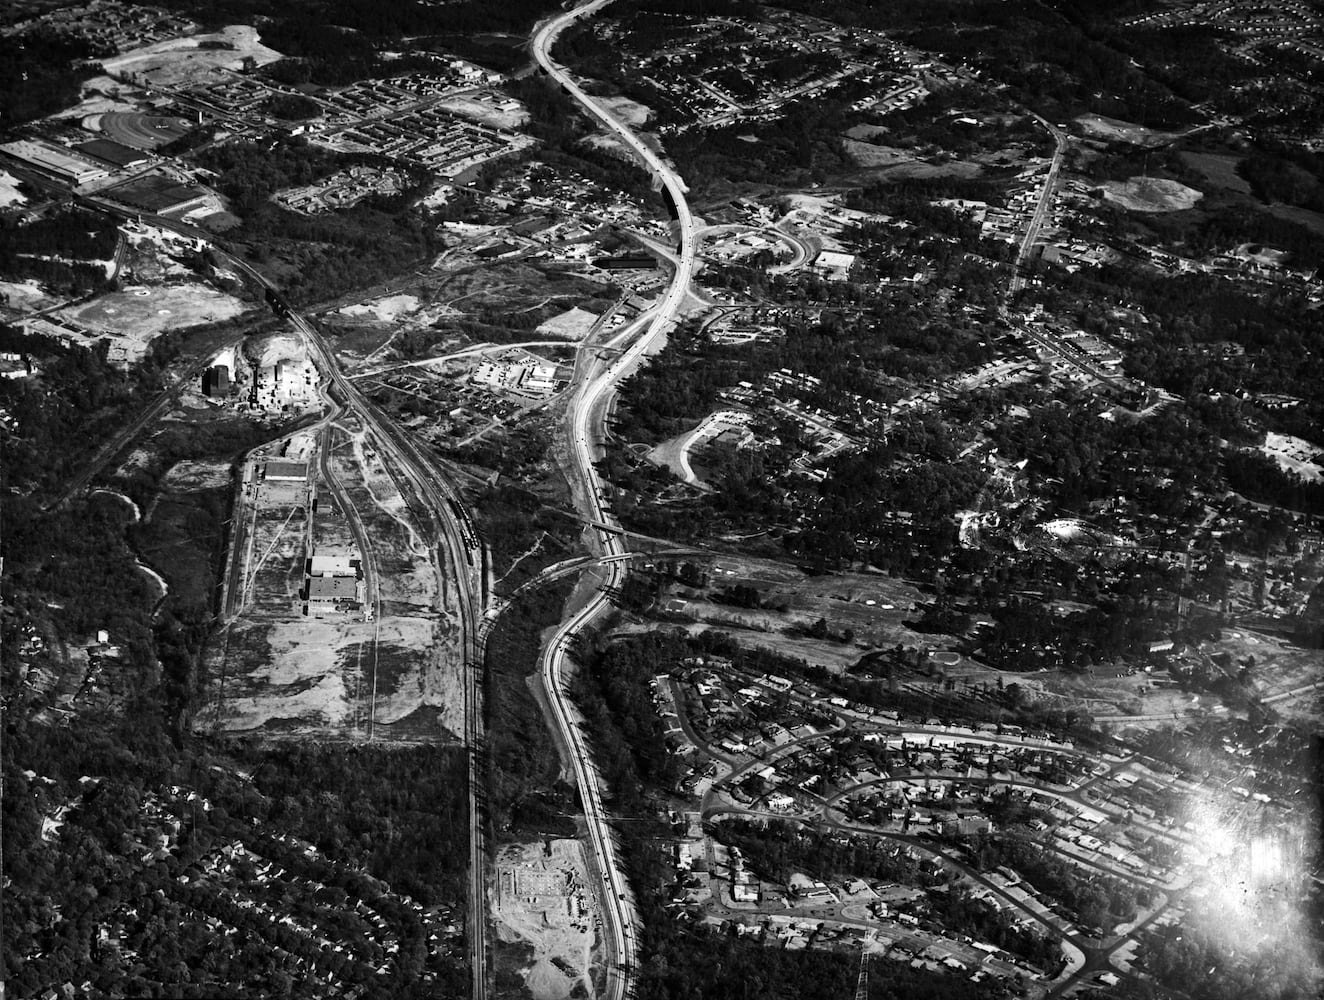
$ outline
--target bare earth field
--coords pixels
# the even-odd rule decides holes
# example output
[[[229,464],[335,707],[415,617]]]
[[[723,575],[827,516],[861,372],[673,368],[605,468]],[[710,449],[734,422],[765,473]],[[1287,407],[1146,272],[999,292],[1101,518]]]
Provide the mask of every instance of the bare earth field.
[[[1150,212],[1169,212],[1192,208],[1203,196],[1202,192],[1169,179],[1141,177],[1132,177],[1125,181],[1110,181],[1103,184],[1105,200],[1133,211]]]
[[[640,103],[623,96],[597,98],[598,103],[606,107],[615,117],[626,125],[632,128],[646,125],[652,114],[651,109]]]
[[[482,99],[484,95],[469,95],[461,94],[443,98],[437,102],[437,106],[459,115],[493,127],[505,129],[515,129],[527,123],[529,116],[524,108],[504,110],[496,106],[497,100],[505,100],[504,94],[499,98],[494,95],[489,99]]]
[[[79,103],[66,111],[62,116],[77,118],[111,112],[134,112],[139,111],[142,93],[139,89],[106,76],[95,76],[85,82],[80,90],[81,98]]]
[[[227,485],[231,479],[229,463],[217,460],[207,461],[196,461],[190,460],[175,463],[166,474],[163,480],[163,486],[177,490],[194,490],[215,488]]]
[[[367,302],[347,306],[338,310],[339,314],[347,316],[370,316],[383,323],[396,322],[403,315],[411,315],[418,311],[420,303],[416,295],[398,294]]]
[[[529,964],[521,970],[526,988],[535,1000],[563,1000],[571,996],[594,996],[592,970],[595,963],[594,949],[600,917],[579,841],[563,839],[524,845],[508,845],[497,858],[491,912],[497,939],[506,942],[521,942],[533,948]]]
[[[575,307],[565,312],[550,318],[538,326],[535,332],[541,335],[564,338],[573,341],[582,340],[598,319],[598,315],[578,307]]]
[[[0,207],[6,207],[16,204],[26,203],[26,197],[19,192],[17,179],[4,170],[0,170]]]
[[[103,62],[106,71],[117,75],[132,74],[151,85],[196,85],[214,78],[225,78],[229,70],[241,70],[245,57],[252,57],[258,65],[265,65],[282,58],[281,54],[261,44],[256,28],[245,25],[231,25],[216,33],[168,40],[128,52]],[[199,49],[199,44],[207,41],[225,42],[233,47],[226,49]]]

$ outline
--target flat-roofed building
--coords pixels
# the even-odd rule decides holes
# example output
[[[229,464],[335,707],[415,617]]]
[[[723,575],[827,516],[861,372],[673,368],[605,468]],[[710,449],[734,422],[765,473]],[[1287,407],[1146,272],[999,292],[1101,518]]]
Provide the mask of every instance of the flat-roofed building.
[[[307,463],[282,460],[271,460],[266,463],[264,471],[264,479],[271,481],[283,481],[287,482],[300,481],[307,481]]]
[[[836,280],[845,280],[854,264],[856,259],[854,255],[832,251],[821,251],[813,262],[813,268]]]
[[[343,576],[354,577],[358,574],[356,568],[348,555],[314,555],[310,562],[310,574],[315,577],[324,576]]]
[[[106,178],[110,174],[104,167],[76,155],[61,147],[37,140],[18,140],[0,146],[0,151],[26,164],[74,185],[79,185]]]
[[[149,154],[109,139],[98,138],[77,144],[74,148],[89,157],[115,168],[131,168],[147,164],[151,159]]]
[[[328,602],[353,601],[357,599],[357,581],[354,577],[342,576],[323,576],[310,578],[308,589],[308,600],[315,602]]]

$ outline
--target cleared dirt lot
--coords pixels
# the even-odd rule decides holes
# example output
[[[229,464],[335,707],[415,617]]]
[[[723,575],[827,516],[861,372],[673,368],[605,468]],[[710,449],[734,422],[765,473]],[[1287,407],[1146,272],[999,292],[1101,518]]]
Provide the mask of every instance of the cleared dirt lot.
[[[497,860],[491,912],[498,941],[525,944],[532,952],[520,972],[526,988],[535,1000],[563,1000],[569,996],[594,996],[592,973],[596,958],[594,954],[600,920],[593,887],[589,881],[581,844],[575,840],[565,839],[504,847]]]
[[[456,95],[443,98],[437,102],[437,106],[462,116],[496,128],[515,129],[525,124],[529,117],[527,112],[523,107],[507,109],[498,107],[498,103],[509,99],[504,95],[481,93],[476,95]]]
[[[244,25],[230,25],[215,33],[168,40],[131,51],[103,62],[106,71],[117,75],[132,74],[150,85],[194,85],[227,76],[226,71],[242,69],[246,57],[252,57],[258,65],[264,65],[282,58],[281,54],[261,44],[256,28]],[[198,48],[203,41],[227,44],[230,48],[206,49]]]
[[[1203,197],[1203,193],[1171,179],[1140,177],[1132,177],[1124,181],[1108,181],[1103,184],[1104,199],[1133,211],[1150,212],[1166,212],[1179,211],[1191,208]]]

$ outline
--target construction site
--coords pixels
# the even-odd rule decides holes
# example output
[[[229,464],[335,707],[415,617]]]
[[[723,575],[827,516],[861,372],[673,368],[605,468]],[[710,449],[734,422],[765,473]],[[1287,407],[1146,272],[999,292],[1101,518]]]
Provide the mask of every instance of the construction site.
[[[515,946],[511,950],[525,956],[517,973],[533,1000],[562,1000],[571,996],[594,996],[592,976],[595,943],[600,919],[593,889],[587,875],[582,846],[577,840],[564,839],[505,847],[497,859],[491,912],[497,940]]]

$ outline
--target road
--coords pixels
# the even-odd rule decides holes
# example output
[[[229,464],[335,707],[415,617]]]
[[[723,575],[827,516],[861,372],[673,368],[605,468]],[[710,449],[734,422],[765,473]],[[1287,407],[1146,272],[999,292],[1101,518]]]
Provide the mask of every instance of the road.
[[[679,232],[679,252],[668,289],[639,336],[603,370],[600,363],[590,366],[572,401],[568,419],[570,442],[582,485],[582,513],[588,520],[615,525],[615,519],[603,500],[602,484],[592,463],[606,408],[620,380],[629,374],[650,349],[661,343],[686,297],[695,265],[696,233],[683,182],[642,140],[588,96],[548,54],[552,43],[568,25],[603,8],[611,0],[593,0],[538,25],[529,44],[538,66],[590,115],[615,134],[661,182],[674,212]],[[543,653],[542,677],[555,722],[571,754],[583,804],[594,862],[604,881],[605,923],[615,960],[609,963],[604,993],[608,1000],[620,1000],[629,993],[637,962],[639,924],[623,866],[609,827],[599,779],[567,692],[565,674],[571,641],[610,606],[605,593],[620,586],[624,571],[621,560],[606,563],[607,586],[596,591],[585,606],[562,625]],[[601,556],[612,557],[626,553],[619,533],[593,531]]]
[[[1032,116],[1052,135],[1055,145],[1054,153],[1034,212],[1023,238],[1015,261],[1016,273],[1008,288],[1009,297],[1013,297],[1025,287],[1024,267],[1032,251],[1051,209],[1056,190],[1057,178],[1066,148],[1066,133],[1040,116],[1031,112]]]

